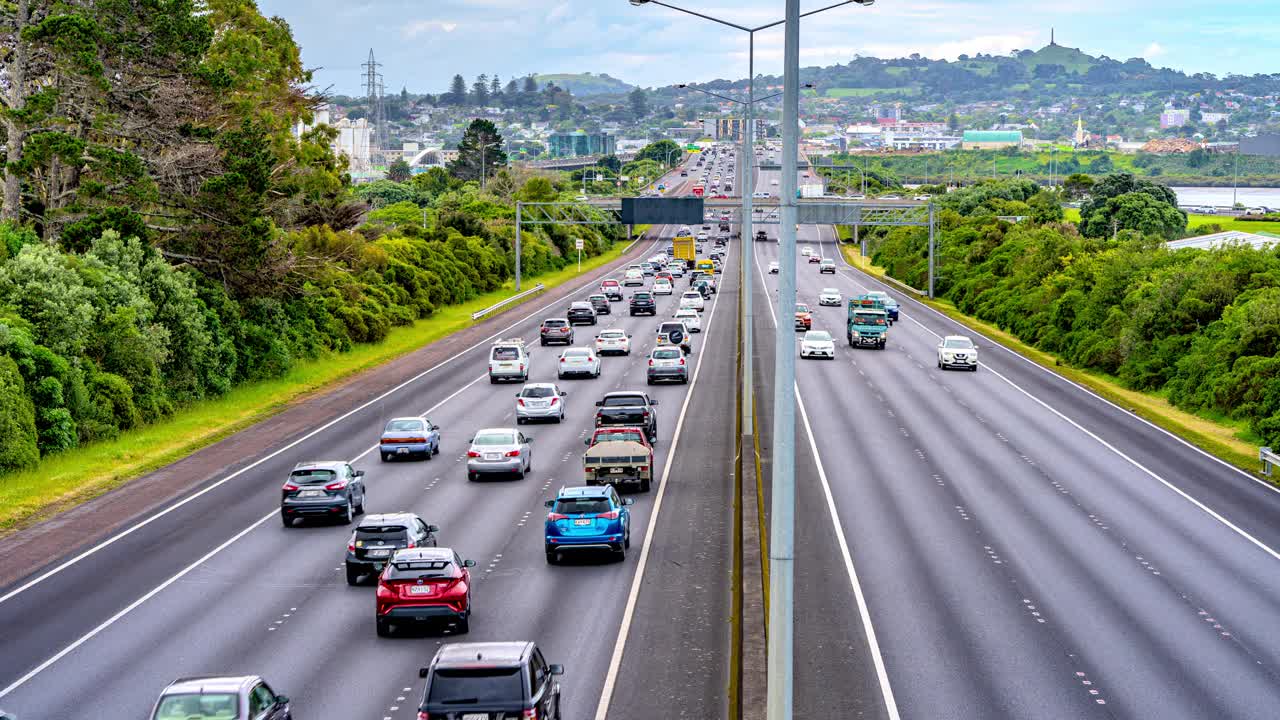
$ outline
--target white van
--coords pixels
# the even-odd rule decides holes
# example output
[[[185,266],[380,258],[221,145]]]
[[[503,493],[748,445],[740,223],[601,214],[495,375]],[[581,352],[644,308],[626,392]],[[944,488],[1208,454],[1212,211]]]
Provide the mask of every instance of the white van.
[[[515,338],[495,341],[491,348],[489,362],[489,378],[491,383],[495,384],[501,381],[511,381],[528,382],[530,361],[523,339]]]

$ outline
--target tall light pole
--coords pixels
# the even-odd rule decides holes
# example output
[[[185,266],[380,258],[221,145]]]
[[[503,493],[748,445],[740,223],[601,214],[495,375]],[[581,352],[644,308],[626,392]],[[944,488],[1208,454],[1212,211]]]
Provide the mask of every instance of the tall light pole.
[[[749,27],[676,6],[661,0],[628,0],[634,6],[653,4],[713,22],[748,34],[748,82],[746,108],[746,131],[743,135],[744,161],[741,195],[742,199],[741,220],[742,247],[743,339],[743,377],[741,395],[743,426],[750,431],[753,406],[752,386],[754,369],[753,315],[753,283],[754,241],[752,224],[754,180],[753,161],[754,123],[754,33],[784,24],[785,19],[753,27]],[[830,5],[800,14],[799,17],[805,17],[837,7],[854,3],[869,5],[875,0],[841,0]]]
[[[1233,186],[1233,196],[1232,209],[1234,210],[1237,204],[1238,178],[1239,150],[1239,146],[1238,143],[1234,157]]]

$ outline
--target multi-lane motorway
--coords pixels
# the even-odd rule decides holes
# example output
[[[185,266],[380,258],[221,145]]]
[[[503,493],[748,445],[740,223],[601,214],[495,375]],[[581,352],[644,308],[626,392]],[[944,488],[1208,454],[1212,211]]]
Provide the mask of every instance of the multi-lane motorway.
[[[486,382],[490,338],[522,337],[533,346],[531,381],[554,381],[557,349],[537,347],[537,324],[590,293],[609,268],[555,301],[539,300],[484,324],[485,332],[377,396],[330,395],[331,420],[281,434],[235,462],[211,467],[194,489],[84,543],[75,542],[0,591],[0,706],[20,718],[145,717],[159,690],[179,674],[258,672],[292,698],[297,718],[414,718],[422,686],[416,671],[448,640],[531,639],[567,671],[563,681],[565,718],[724,717],[731,680],[734,406],[740,257],[731,251],[695,344],[691,385],[645,388],[644,352],[654,344],[655,318],[629,318],[622,303],[595,328],[578,327],[579,344],[607,326],[634,334],[632,356],[605,359],[599,380],[567,380],[567,422],[524,427],[533,439],[533,472],[523,481],[469,483],[463,472],[465,442],[478,428],[514,425],[514,386]],[[844,263],[830,228],[802,227],[800,243],[838,261],[835,277],[797,257],[798,296],[814,310],[814,326],[843,339],[845,309],[817,306],[817,292],[829,286],[845,295],[887,289],[903,306],[886,350],[854,350],[838,341],[836,360],[797,363],[796,718],[1275,718],[1280,697],[1280,493],[969,331]],[[370,512],[408,510],[441,527],[440,542],[477,561],[472,628],[463,638],[439,632],[379,639],[374,632],[373,587],[348,587],[341,564],[350,527],[317,525],[285,529],[278,521],[279,488],[295,461],[345,459],[367,472]],[[543,503],[563,484],[580,484],[582,441],[600,395],[627,387],[648,389],[660,402],[657,484],[633,506],[633,547],[624,562],[546,564],[542,550]],[[775,308],[776,277],[765,272],[779,245],[755,243],[756,392],[767,480],[775,322],[791,322],[791,308]],[[431,461],[381,463],[373,449],[386,418],[421,414],[444,428],[444,451]],[[944,334],[971,334],[981,347],[982,367],[974,374],[936,369],[934,347]],[[672,315],[678,295],[658,297],[658,320]],[[777,194],[777,171],[764,171],[756,188]],[[675,228],[656,228],[647,247]]]
[[[1013,718],[1275,718],[1280,701],[1280,494],[978,336],[983,366],[975,373],[937,370],[935,348],[942,335],[972,333],[843,263],[830,228],[801,227],[799,243],[840,263],[834,278],[798,257],[798,298],[814,310],[814,325],[843,340],[846,310],[816,304],[820,289],[833,286],[844,295],[887,289],[903,306],[886,350],[852,349],[838,341],[836,359],[798,362],[796,717]],[[756,336],[768,338],[776,320],[793,321],[773,307],[757,314]],[[772,343],[762,343],[757,388],[769,386],[773,364]],[[777,276],[754,278],[759,307],[776,298]],[[756,244],[757,268],[778,257],[777,242]],[[760,393],[761,411],[767,416],[772,393]],[[761,174],[761,190],[776,173]]]

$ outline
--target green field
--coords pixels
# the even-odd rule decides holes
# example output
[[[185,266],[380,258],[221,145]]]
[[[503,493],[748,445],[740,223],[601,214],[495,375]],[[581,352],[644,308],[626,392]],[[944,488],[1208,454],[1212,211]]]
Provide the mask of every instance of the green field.
[[[118,438],[81,447],[43,459],[37,468],[0,477],[0,534],[11,532],[106,492],[148,472],[178,460],[285,409],[303,397],[323,391],[356,374],[389,361],[472,325],[471,314],[515,293],[511,285],[463,304],[441,308],[432,316],[405,327],[393,328],[382,343],[357,345],[353,350],[299,363],[284,377],[239,386],[221,397],[193,403],[166,420],[122,433]],[[617,259],[630,244],[622,242],[600,256],[584,258],[580,274],[576,262],[555,273],[526,279],[526,288],[540,282],[550,288],[576,280]]]
[[[1223,231],[1264,232],[1280,234],[1280,221],[1245,221],[1223,216],[1196,214],[1188,214],[1188,229],[1193,230],[1206,225],[1220,225]],[[1066,219],[1072,222],[1080,222],[1080,210],[1075,208],[1065,208]]]
[[[866,97],[887,94],[898,94],[913,95],[917,93],[917,88],[907,87],[902,87],[898,88],[829,88],[824,91],[825,96],[830,97]]]

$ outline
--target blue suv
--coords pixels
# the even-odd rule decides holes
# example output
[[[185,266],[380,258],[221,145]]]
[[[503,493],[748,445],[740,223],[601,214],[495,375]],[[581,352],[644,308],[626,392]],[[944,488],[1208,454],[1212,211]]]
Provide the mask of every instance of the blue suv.
[[[550,509],[545,521],[545,551],[548,564],[556,564],[562,552],[577,550],[608,550],[619,560],[623,560],[630,545],[630,512],[628,508],[635,501],[631,498],[621,499],[611,485],[588,487],[566,487],[561,489],[556,499],[546,501],[545,505]]]

